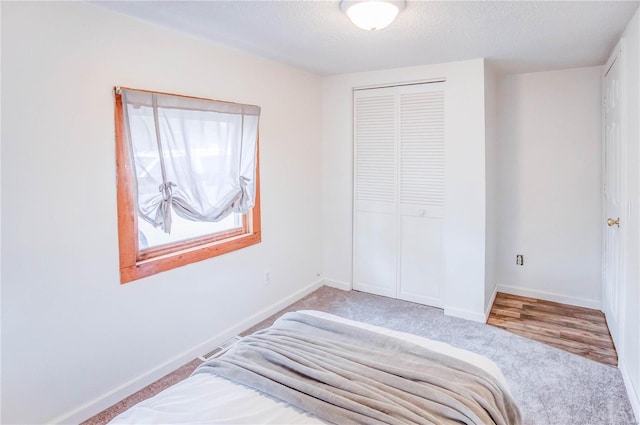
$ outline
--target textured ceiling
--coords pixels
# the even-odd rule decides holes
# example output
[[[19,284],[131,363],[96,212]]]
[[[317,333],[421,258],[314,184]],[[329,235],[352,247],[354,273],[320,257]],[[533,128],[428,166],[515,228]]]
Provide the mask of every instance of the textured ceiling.
[[[366,32],[354,26],[340,10],[339,1],[212,1],[208,2],[160,1],[128,1],[96,2],[101,6],[168,27],[205,38],[323,75],[362,71],[472,59],[482,57],[490,59],[501,73],[529,72],[603,64],[638,5],[638,1],[597,1],[593,2],[525,1],[498,2],[490,1],[452,2],[410,1],[391,26],[378,32]]]

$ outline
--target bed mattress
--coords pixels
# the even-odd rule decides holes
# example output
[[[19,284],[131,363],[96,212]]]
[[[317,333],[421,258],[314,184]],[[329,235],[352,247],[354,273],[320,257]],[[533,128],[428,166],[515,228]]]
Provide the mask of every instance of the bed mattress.
[[[309,414],[286,403],[253,389],[217,376],[208,374],[196,374],[148,399],[139,403],[113,419],[112,424],[158,424],[163,423],[184,424],[319,424],[324,422]],[[490,374],[507,390],[505,378],[495,363],[481,355],[454,347],[444,343],[355,321],[318,311],[304,311],[304,313],[401,339],[470,363],[481,368]]]

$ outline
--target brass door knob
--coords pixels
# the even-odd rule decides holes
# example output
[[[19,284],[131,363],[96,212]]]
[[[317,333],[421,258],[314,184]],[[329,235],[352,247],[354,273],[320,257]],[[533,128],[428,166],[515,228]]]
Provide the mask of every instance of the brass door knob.
[[[620,219],[619,217],[614,220],[613,218],[608,218],[607,221],[607,225],[610,227],[614,226],[615,224],[619,229],[620,225]]]

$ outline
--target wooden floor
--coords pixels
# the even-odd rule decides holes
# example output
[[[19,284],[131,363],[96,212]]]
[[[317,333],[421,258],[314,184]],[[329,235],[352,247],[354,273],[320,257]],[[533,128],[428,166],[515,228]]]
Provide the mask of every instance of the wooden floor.
[[[494,303],[487,323],[504,329],[511,332],[585,357],[612,366],[617,366],[618,358],[603,313],[597,310],[579,307],[502,293],[498,293]]]

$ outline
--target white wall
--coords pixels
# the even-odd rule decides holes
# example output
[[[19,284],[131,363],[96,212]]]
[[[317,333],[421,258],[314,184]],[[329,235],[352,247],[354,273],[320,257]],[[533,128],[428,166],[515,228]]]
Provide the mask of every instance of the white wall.
[[[601,66],[559,71],[503,76],[499,81],[498,211],[499,215],[497,268],[499,290],[524,295],[595,308],[599,308],[601,303],[601,164],[602,156],[601,127]],[[516,265],[516,254],[524,254],[524,266]]]
[[[485,61],[484,77],[485,81],[485,143],[486,185],[486,207],[485,274],[485,286],[484,299],[485,317],[489,314],[496,294],[497,282],[496,269],[497,241],[499,228],[498,217],[498,196],[497,189],[498,167],[497,159],[498,149],[497,84],[497,75],[489,63]]]
[[[484,321],[485,231],[485,180],[484,61],[479,59],[470,61],[339,75],[324,78],[322,83],[323,123],[322,143],[323,191],[324,273],[326,279],[350,288],[352,279],[352,189],[353,185],[352,102],[352,90],[356,87],[383,85],[430,80],[446,79],[445,126],[447,140],[446,163],[447,185],[445,235],[445,301],[445,313]]]
[[[321,272],[320,191],[320,80],[316,76],[107,11],[86,3],[6,3],[2,4],[2,303],[2,423],[42,423],[67,418],[69,422],[82,420],[144,384],[194,357],[194,350],[208,340],[210,345],[238,324],[246,325],[309,288]],[[127,284],[119,285],[113,85],[122,85],[261,105],[262,244]],[[270,268],[272,285],[263,287],[263,272]],[[132,385],[100,398],[132,379]]]
[[[627,27],[623,36],[626,44],[626,64],[625,68],[627,100],[627,126],[626,130],[627,142],[627,184],[629,199],[628,217],[626,217],[627,237],[626,257],[627,261],[625,286],[623,290],[623,307],[620,333],[622,346],[618,347],[619,363],[631,399],[634,407],[636,418],[640,420],[640,171],[640,26],[640,11],[637,11]]]

